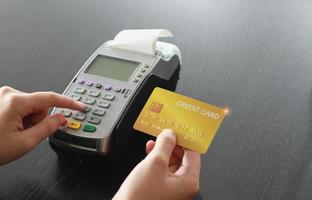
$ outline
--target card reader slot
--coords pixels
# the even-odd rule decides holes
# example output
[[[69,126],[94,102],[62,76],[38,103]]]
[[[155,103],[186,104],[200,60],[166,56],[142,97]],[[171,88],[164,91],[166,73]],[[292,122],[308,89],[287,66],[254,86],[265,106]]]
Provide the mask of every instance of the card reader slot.
[[[54,135],[55,138],[69,143],[83,146],[96,149],[96,140],[89,138],[80,137],[72,135],[65,133],[60,132],[62,131],[57,131]]]

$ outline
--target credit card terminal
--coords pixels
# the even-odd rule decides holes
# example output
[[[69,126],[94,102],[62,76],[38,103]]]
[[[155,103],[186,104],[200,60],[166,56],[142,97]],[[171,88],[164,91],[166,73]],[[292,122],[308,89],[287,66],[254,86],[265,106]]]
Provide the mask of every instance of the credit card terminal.
[[[72,151],[81,153],[94,154],[101,156],[108,154],[115,148],[123,146],[128,140],[134,130],[132,127],[146,101],[155,87],[160,87],[171,90],[175,89],[179,76],[181,60],[181,55],[179,50],[175,45],[157,41],[155,55],[151,55],[112,47],[110,42],[106,42],[97,49],[85,63],[71,81],[65,90],[63,94],[71,97],[86,104],[86,109],[82,112],[75,111],[67,109],[55,108],[51,113],[62,113],[68,120],[67,125],[58,129],[54,135],[49,137],[49,142],[53,149],[59,149],[67,151]]]

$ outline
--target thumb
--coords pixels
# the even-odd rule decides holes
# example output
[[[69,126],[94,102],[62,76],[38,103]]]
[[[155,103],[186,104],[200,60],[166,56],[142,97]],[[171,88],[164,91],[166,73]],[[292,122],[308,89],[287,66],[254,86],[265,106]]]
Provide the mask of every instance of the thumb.
[[[172,153],[176,145],[176,136],[174,132],[172,130],[168,129],[164,129],[158,136],[156,140],[155,146],[149,155],[161,158],[165,163],[167,167],[169,165],[169,161]]]
[[[61,114],[55,114],[47,117],[39,123],[34,126],[23,131],[24,132],[23,134],[27,137],[32,137],[36,144],[37,144],[50,135],[51,135],[62,125],[67,121],[65,117]]]

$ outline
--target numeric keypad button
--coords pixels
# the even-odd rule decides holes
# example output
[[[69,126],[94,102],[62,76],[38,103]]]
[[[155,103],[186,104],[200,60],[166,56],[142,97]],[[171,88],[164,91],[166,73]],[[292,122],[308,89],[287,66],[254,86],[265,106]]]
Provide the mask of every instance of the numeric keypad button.
[[[86,91],[86,89],[81,87],[75,87],[73,91],[74,91],[74,93],[80,94],[84,94]]]
[[[101,109],[95,108],[92,112],[92,114],[99,116],[104,116],[105,112],[106,111]]]
[[[70,96],[77,101],[79,101],[81,98],[81,96],[74,94]]]
[[[100,94],[100,92],[95,90],[89,90],[88,93],[88,95],[94,97],[98,97]]]
[[[101,119],[93,116],[91,116],[88,118],[88,122],[94,124],[100,124],[101,123]]]
[[[73,117],[73,118],[77,120],[82,121],[86,118],[86,115],[82,113],[78,112],[74,114]]]
[[[107,93],[104,93],[103,95],[103,99],[110,100],[110,101],[114,100],[115,96],[111,94]]]
[[[110,103],[106,101],[99,101],[98,104],[98,106],[104,108],[108,108],[110,105]]]
[[[82,101],[83,103],[91,105],[95,104],[95,99],[90,97],[84,97]]]
[[[60,113],[64,115],[64,117],[68,118],[69,117],[71,116],[72,112],[68,110],[60,110]]]

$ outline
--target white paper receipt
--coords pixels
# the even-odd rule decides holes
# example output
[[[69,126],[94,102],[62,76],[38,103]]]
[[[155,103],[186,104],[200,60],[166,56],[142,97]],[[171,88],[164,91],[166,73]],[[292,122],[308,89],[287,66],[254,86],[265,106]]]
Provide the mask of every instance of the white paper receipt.
[[[134,51],[147,54],[155,55],[155,49],[156,43],[159,37],[173,37],[172,33],[168,30],[162,29],[139,29],[134,30],[124,30],[118,33],[115,37],[113,41],[111,41],[111,46],[114,48],[126,49],[127,50]]]

